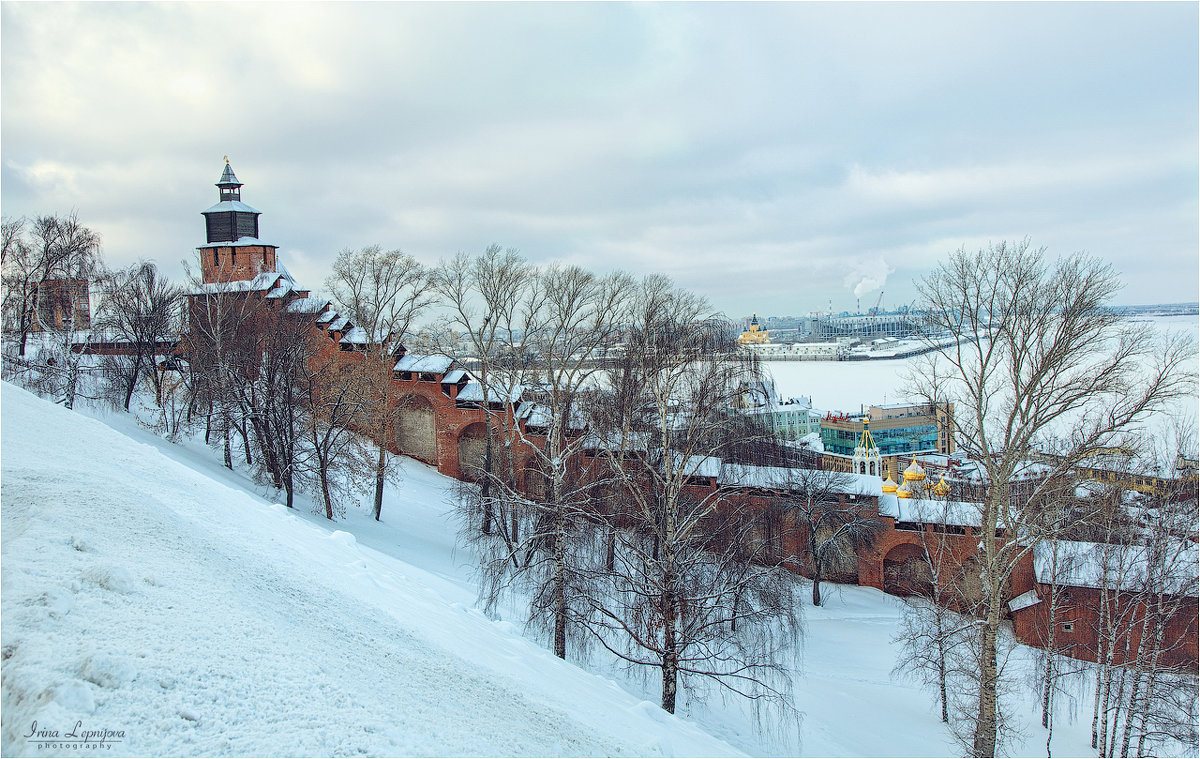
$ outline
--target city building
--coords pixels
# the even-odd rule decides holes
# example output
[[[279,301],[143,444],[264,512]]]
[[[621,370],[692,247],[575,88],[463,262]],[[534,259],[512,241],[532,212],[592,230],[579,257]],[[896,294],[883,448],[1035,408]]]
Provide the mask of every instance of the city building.
[[[788,344],[767,342],[761,343],[742,343],[747,350],[764,359],[785,360],[841,360],[849,356],[853,338],[840,338],[833,342],[809,342]]]
[[[54,279],[43,281],[36,286],[30,332],[51,330],[60,331],[65,329],[86,330],[91,328],[90,290],[88,279]]]
[[[951,430],[953,410],[951,404],[889,404],[870,406],[867,411],[855,414],[840,412],[828,412],[821,417],[819,434],[824,451],[823,456],[824,467],[846,472],[853,471],[852,459],[860,442],[865,422],[869,421],[873,441],[879,450],[884,472],[897,476],[914,454],[951,454],[955,449]]]
[[[740,411],[745,415],[755,417],[776,436],[784,440],[799,441],[820,431],[821,413],[812,409],[811,398],[804,397],[783,399],[779,397],[772,380],[763,380],[751,388],[743,388]]]

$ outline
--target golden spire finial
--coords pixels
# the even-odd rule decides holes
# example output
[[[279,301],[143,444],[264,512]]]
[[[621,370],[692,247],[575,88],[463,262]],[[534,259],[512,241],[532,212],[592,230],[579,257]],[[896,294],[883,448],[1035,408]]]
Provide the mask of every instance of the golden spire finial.
[[[225,155],[224,158],[225,163],[228,165],[229,163],[229,159],[227,155]]]

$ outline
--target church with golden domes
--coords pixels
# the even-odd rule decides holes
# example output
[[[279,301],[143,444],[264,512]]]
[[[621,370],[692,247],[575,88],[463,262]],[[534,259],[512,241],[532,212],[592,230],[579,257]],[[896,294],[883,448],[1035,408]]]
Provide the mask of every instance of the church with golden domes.
[[[758,321],[756,314],[752,314],[751,322],[747,329],[741,333],[738,339],[738,343],[743,346],[765,344],[769,342],[769,331],[762,329]]]

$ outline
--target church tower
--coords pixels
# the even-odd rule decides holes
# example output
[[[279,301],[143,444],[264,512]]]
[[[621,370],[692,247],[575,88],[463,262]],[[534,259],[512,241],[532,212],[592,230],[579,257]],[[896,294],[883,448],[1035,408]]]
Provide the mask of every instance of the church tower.
[[[259,211],[241,201],[241,184],[237,179],[226,156],[224,169],[218,182],[219,202],[204,211],[206,231],[206,245],[199,246],[203,283],[251,280],[261,273],[276,271],[276,246],[264,243],[259,238]]]
[[[869,418],[863,418],[864,428],[858,444],[855,449],[852,461],[853,472],[857,474],[864,474],[882,477],[882,465],[880,452],[869,431]]]

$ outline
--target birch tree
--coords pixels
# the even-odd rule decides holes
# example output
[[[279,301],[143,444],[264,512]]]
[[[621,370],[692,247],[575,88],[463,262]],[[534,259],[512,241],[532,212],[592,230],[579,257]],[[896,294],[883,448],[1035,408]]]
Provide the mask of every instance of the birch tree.
[[[965,710],[965,683],[970,679],[964,674],[974,666],[970,639],[976,627],[975,620],[961,612],[972,608],[966,567],[955,558],[949,502],[941,498],[922,502],[910,517],[916,520],[925,570],[928,574],[927,596],[918,594],[905,599],[900,627],[894,640],[901,644],[901,654],[893,671],[895,675],[918,680],[936,691],[941,721],[949,726],[952,718],[960,720]]]
[[[973,756],[995,756],[1000,719],[996,695],[1002,688],[997,645],[1004,608],[1006,583],[1019,559],[1032,548],[1030,534],[1044,536],[1053,520],[1036,490],[1032,497],[1015,497],[1010,486],[1033,457],[1056,473],[1068,471],[1087,451],[1114,444],[1170,401],[1194,391],[1194,341],[1155,341],[1147,329],[1124,323],[1108,306],[1120,283],[1110,266],[1080,253],[1053,261],[1027,241],[998,243],[974,252],[959,249],[916,286],[932,332],[949,332],[960,337],[954,345],[933,348],[912,374],[912,390],[930,402],[953,402],[952,432],[961,451],[980,465],[985,488],[980,506],[979,578],[981,597],[978,633],[979,673],[970,749]],[[1057,455],[1052,459],[1037,455],[1053,448]]]
[[[754,364],[737,358],[728,326],[712,318],[705,300],[674,288],[668,279],[654,275],[643,282],[632,303],[632,320],[625,332],[624,351],[605,371],[603,397],[591,407],[595,454],[616,483],[616,496],[625,499],[612,570],[598,570],[603,590],[590,600],[588,628],[603,647],[629,662],[656,670],[661,678],[661,706],[670,713],[676,710],[681,682],[703,679],[760,702],[772,702],[790,710],[788,652],[794,652],[799,627],[793,578],[785,570],[757,565],[748,551],[750,523],[729,507],[734,488],[720,483],[721,458],[739,444],[736,431],[746,429],[732,414],[745,382],[754,380]]]
[[[496,506],[501,503],[491,493],[494,483],[501,477],[510,485],[516,482],[515,466],[508,453],[515,422],[511,417],[512,404],[519,399],[522,381],[530,369],[528,340],[540,329],[544,299],[543,284],[535,269],[513,248],[505,249],[493,244],[477,257],[461,254],[440,265],[433,277],[434,288],[450,312],[448,327],[460,332],[469,354],[458,358],[475,361],[483,398],[481,406],[486,415],[484,461],[480,472],[467,473],[480,479],[482,510],[478,527],[480,532],[488,534],[494,529],[513,530],[512,514],[495,514]],[[446,346],[446,353],[457,356],[457,346]]]
[[[538,273],[544,295],[540,323],[525,339],[534,363],[518,373],[521,384],[529,386],[524,400],[532,409],[511,432],[515,444],[528,454],[518,481],[497,472],[483,472],[489,486],[486,503],[481,491],[471,491],[479,510],[486,509],[507,518],[508,528],[478,534],[473,542],[482,550],[484,591],[490,607],[513,585],[522,587],[530,599],[530,623],[549,630],[555,655],[567,657],[568,627],[579,614],[592,550],[590,537],[598,526],[600,516],[593,496],[604,481],[581,471],[588,406],[596,397],[592,380],[601,365],[600,356],[617,331],[632,284],[622,273],[602,278],[577,267],[552,267]]]
[[[368,394],[365,406],[369,411],[361,420],[364,431],[378,444],[375,467],[374,516],[379,522],[382,510],[384,485],[388,471],[388,453],[386,445],[393,419],[391,384],[395,352],[412,328],[414,321],[434,300],[430,272],[413,257],[398,250],[383,250],[378,244],[355,251],[347,249],[338,254],[326,283],[336,306],[358,326],[359,347],[363,352],[363,391]]]

